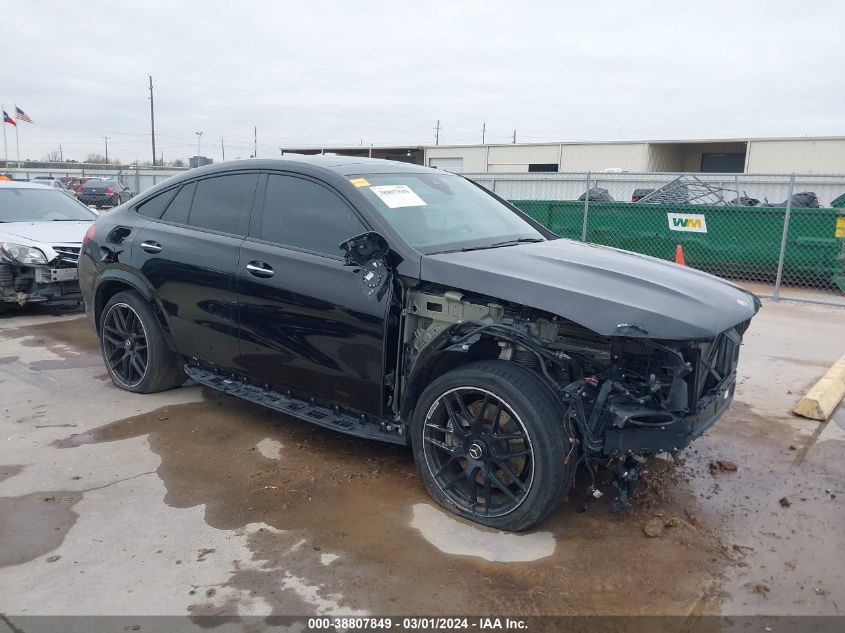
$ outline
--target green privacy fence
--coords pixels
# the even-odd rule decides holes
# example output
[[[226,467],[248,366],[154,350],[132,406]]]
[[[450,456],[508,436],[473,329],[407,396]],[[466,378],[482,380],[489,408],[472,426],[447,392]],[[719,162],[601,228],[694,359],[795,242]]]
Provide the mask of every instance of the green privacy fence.
[[[773,282],[777,278],[784,234],[785,208],[677,204],[665,205],[618,202],[585,202],[574,200],[510,200],[518,207],[559,236],[580,240],[585,231],[586,241],[668,259],[674,259],[677,245],[682,245],[687,265],[730,278]],[[782,283],[841,293],[845,292],[845,239],[835,237],[837,219],[843,211],[833,208],[791,208],[783,254]]]

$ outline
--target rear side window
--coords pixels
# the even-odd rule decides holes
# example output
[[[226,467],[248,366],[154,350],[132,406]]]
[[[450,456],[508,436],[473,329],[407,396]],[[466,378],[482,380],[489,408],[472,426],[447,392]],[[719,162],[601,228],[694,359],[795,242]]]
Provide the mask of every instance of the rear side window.
[[[147,217],[155,219],[160,219],[167,205],[174,196],[176,190],[175,188],[157,195],[146,201],[136,208],[136,212]]]
[[[349,238],[363,233],[366,229],[348,205],[331,190],[312,181],[290,176],[269,175],[264,204],[260,234],[261,239],[334,256],[343,254],[338,245]]]
[[[235,174],[204,179],[198,182],[188,222],[191,226],[233,234],[246,235],[252,203],[259,174]]]
[[[171,222],[183,224],[187,224],[191,204],[196,186],[196,183],[190,183],[183,186],[176,195],[168,207],[161,219]]]

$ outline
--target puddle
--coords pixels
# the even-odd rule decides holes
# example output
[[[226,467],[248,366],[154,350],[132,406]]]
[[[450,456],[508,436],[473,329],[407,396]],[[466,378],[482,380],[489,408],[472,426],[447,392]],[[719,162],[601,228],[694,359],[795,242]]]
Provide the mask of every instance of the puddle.
[[[424,538],[442,552],[455,555],[479,557],[491,562],[528,562],[551,556],[554,552],[556,543],[553,535],[549,532],[536,532],[523,535],[489,530],[463,521],[431,505],[422,503],[413,505],[413,518],[410,525],[420,532]]]
[[[0,497],[0,535],[14,535],[14,547],[9,542],[0,548],[0,567],[21,564],[46,555],[61,545],[67,533],[79,517],[73,510],[73,506],[82,499],[82,491],[40,491],[19,497]],[[0,467],[0,472],[4,471],[9,467]]]
[[[225,587],[232,596],[246,596],[277,615],[302,609],[303,600],[326,600],[325,608],[337,603],[347,610],[395,613],[501,613],[506,603],[508,613],[646,613],[656,608],[663,612],[685,613],[722,566],[713,560],[712,545],[705,530],[670,529],[662,539],[646,539],[641,530],[653,509],[636,510],[625,516],[612,514],[604,500],[591,503],[588,513],[577,513],[587,482],[534,533],[500,535],[455,519],[433,505],[419,479],[409,449],[338,434],[206,389],[201,402],[165,407],[149,413],[127,418],[53,443],[55,447],[71,450],[78,445],[101,445],[147,435],[150,448],[162,460],[156,473],[166,487],[164,503],[174,508],[203,507],[205,522],[218,529],[241,531],[252,524],[268,526],[247,536],[251,560],[237,562]],[[238,601],[220,594],[194,605],[191,614],[237,613]],[[667,497],[661,509],[683,515],[683,507],[696,502],[683,479],[675,483],[681,502]],[[649,594],[630,592],[633,577]]]
[[[25,466],[21,465],[10,464],[8,465],[0,465],[0,482],[15,476],[19,474],[24,470]]]
[[[59,320],[52,320],[48,322],[34,325],[28,325],[12,328],[0,329],[0,337],[7,339],[22,339],[21,344],[28,347],[46,347],[60,356],[88,354],[92,353],[99,354],[99,343],[96,334],[86,318],[71,318]]]

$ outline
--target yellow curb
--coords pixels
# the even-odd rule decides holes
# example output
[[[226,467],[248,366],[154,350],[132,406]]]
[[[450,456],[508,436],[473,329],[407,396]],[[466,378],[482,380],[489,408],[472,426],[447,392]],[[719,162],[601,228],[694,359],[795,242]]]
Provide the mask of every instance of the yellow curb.
[[[793,412],[798,415],[817,420],[823,421],[830,417],[834,410],[845,395],[845,355],[836,361],[826,373],[794,407]]]

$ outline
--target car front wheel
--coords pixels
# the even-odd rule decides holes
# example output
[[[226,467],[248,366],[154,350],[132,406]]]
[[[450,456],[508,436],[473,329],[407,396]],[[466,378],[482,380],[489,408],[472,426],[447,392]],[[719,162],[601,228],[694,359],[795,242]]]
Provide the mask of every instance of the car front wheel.
[[[161,391],[179,386],[185,379],[178,356],[168,348],[162,329],[150,305],[133,291],[124,291],[114,295],[103,309],[99,330],[102,352],[108,373],[116,386],[132,392],[149,393]]]
[[[453,512],[474,521],[494,528],[517,531],[530,528],[544,519],[557,507],[563,492],[570,487],[573,470],[564,463],[570,448],[570,441],[563,429],[563,408],[545,384],[531,371],[515,363],[496,360],[478,362],[462,366],[439,377],[425,389],[416,406],[411,429],[415,461],[428,491],[439,504]]]

